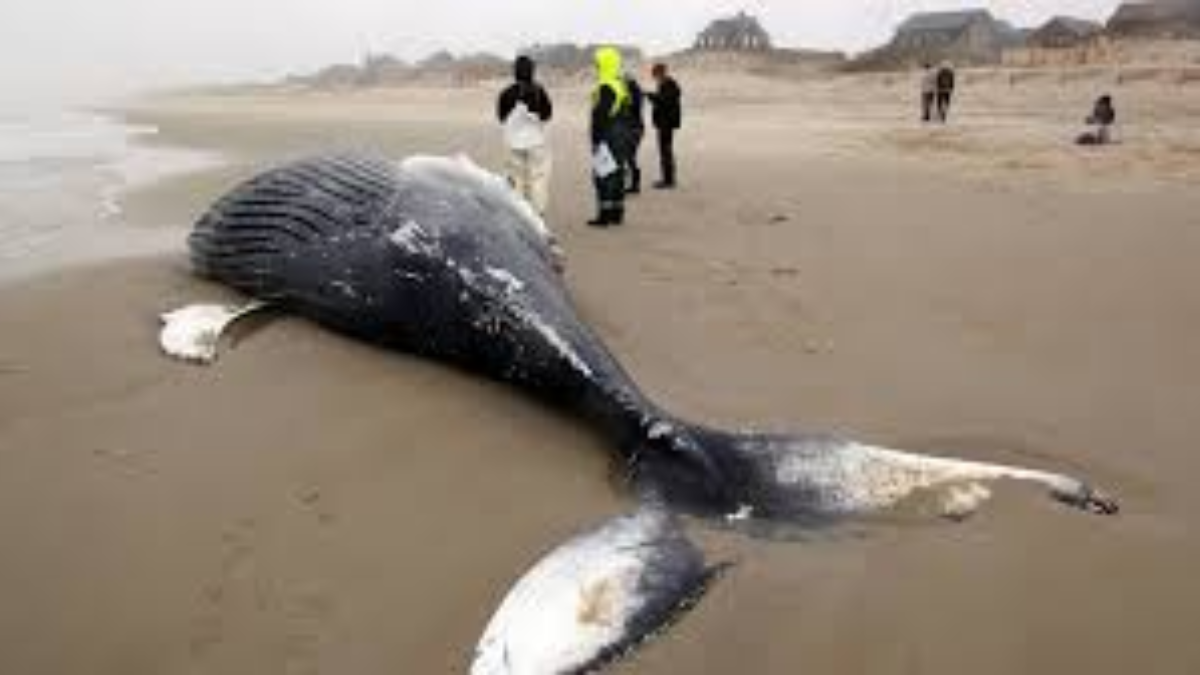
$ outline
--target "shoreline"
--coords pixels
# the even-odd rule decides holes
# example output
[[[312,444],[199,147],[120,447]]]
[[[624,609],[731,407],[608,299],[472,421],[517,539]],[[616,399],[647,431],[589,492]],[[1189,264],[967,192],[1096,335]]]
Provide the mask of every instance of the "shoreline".
[[[130,218],[123,208],[127,196],[146,191],[183,176],[215,169],[225,161],[215,153],[150,141],[158,129],[125,121],[120,115],[78,107],[34,118],[14,117],[7,122],[12,133],[24,133],[23,145],[10,148],[2,161],[5,174],[0,177],[0,197],[7,201],[3,208],[6,241],[0,252],[5,267],[0,274],[0,286],[58,272],[69,267],[168,250],[167,242],[150,218]]]

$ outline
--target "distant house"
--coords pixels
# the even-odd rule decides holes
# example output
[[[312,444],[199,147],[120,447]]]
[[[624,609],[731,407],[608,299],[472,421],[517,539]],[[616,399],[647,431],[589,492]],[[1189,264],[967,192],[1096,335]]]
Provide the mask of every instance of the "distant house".
[[[534,44],[521,49],[520,53],[527,55],[537,63],[539,78],[552,81],[588,75],[594,67],[594,54],[599,45],[590,44],[582,45],[571,43],[551,43],[549,44]],[[636,71],[645,58],[641,48],[631,45],[612,44],[621,52],[627,68]]]
[[[742,11],[735,16],[714,21],[699,34],[694,45],[697,50],[708,51],[763,51],[772,49],[771,37],[756,18]]]
[[[383,86],[402,83],[411,77],[413,70],[408,64],[392,56],[384,54],[366,54],[359,70],[357,85],[362,86]]]
[[[299,82],[309,82],[315,87],[325,89],[349,88],[358,86],[361,76],[361,71],[358,66],[347,64],[336,64],[324,68],[312,75],[307,77],[301,76],[293,79]]]
[[[1003,47],[1010,40],[1014,31],[1011,27],[996,20],[988,10],[967,10],[963,11],[921,13],[911,17],[898,28],[892,47],[904,51],[957,52],[963,54],[984,56]]]
[[[1027,47],[1037,49],[1063,49],[1074,48],[1084,44],[1100,35],[1104,27],[1097,23],[1070,17],[1059,16],[1052,19],[1042,26],[1031,33],[1025,42]]]
[[[999,62],[1004,49],[1021,43],[1022,34],[1006,22],[998,20],[987,10],[918,13],[912,16],[900,25],[893,40],[886,46],[862,57],[858,68],[895,68],[947,60],[960,64],[989,64]]]
[[[1070,67],[1102,62],[1111,55],[1111,45],[1100,24],[1069,17],[1055,17],[1037,29],[1031,32],[1019,48],[1006,49],[1003,55],[1003,64],[1016,67]]]
[[[1200,0],[1155,0],[1147,2],[1129,2],[1120,6],[1107,25],[1108,33],[1116,37],[1183,38],[1200,36]]]

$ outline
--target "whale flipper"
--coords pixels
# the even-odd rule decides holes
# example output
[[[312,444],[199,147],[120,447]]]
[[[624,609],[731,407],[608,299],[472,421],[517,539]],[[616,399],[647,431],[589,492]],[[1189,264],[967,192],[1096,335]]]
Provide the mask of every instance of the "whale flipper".
[[[645,453],[635,479],[666,500],[694,511],[711,511],[712,504],[721,504],[726,516],[739,520],[757,520],[789,524],[818,525],[830,519],[877,514],[892,509],[914,496],[933,496],[941,515],[955,519],[969,516],[992,495],[987,484],[1003,481],[1027,483],[1045,488],[1056,501],[1100,515],[1114,515],[1119,509],[1117,502],[1080,480],[1063,474],[1033,469],[911,453],[824,435],[737,434],[708,430],[693,431],[684,452]],[[704,464],[686,460],[690,452],[703,455]],[[715,482],[704,474],[716,471],[720,476]]]
[[[725,564],[707,565],[701,551],[687,538],[677,518],[658,507],[648,506],[631,515],[618,517],[589,532],[577,536],[545,556],[511,589],[488,625],[476,649],[471,675],[535,675],[595,672],[619,660],[659,634],[695,605],[729,566]]]
[[[242,306],[203,304],[193,305],[162,314],[160,318],[163,325],[159,335],[160,346],[164,353],[180,360],[205,365],[213,363],[217,359],[220,339],[226,330],[241,319],[268,307],[270,303],[252,302]]]

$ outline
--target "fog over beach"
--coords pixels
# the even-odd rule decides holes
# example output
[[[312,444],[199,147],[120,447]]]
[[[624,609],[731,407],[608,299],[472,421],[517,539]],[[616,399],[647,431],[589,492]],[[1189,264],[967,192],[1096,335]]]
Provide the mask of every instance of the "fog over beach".
[[[912,12],[962,8],[960,0],[747,0],[612,1],[603,3],[567,3],[554,0],[521,0],[487,3],[470,0],[445,0],[432,4],[382,0],[356,0],[334,3],[323,0],[272,0],[151,3],[140,0],[112,0],[102,3],[76,3],[65,0],[7,0],[0,28],[0,81],[5,83],[0,105],[32,99],[83,102],[149,87],[270,79],[313,70],[329,63],[356,60],[367,52],[389,52],[411,60],[444,48],[458,52],[492,51],[506,55],[527,44],[564,41],[636,43],[653,52],[673,51],[687,46],[696,32],[715,16],[744,9],[763,17],[781,45],[855,52],[885,43],[895,26]],[[1017,25],[1031,26],[1059,13],[1097,19],[1112,13],[1117,0],[1004,0],[986,3],[987,9]]]
[[[485,624],[518,577],[569,535],[635,508],[609,444],[579,420],[511,388],[444,364],[361,343],[294,316],[262,317],[237,326],[211,369],[165,359],[156,341],[160,314],[190,303],[246,300],[192,272],[186,238],[201,215],[235,185],[280,162],[333,149],[368,149],[389,158],[464,154],[495,172],[507,158],[494,108],[515,49],[539,43],[620,42],[668,60],[685,90],[679,190],[630,196],[623,228],[587,228],[595,207],[589,156],[590,53],[574,69],[544,67],[556,114],[549,131],[555,166],[546,221],[567,253],[564,284],[580,314],[651,398],[681,417],[724,428],[827,431],[918,452],[1024,466],[1085,477],[1120,498],[1118,517],[1083,516],[1021,485],[996,485],[993,501],[963,523],[932,517],[919,499],[885,515],[771,541],[689,520],[693,535],[714,558],[738,563],[683,620],[608,672],[634,675],[955,674],[1195,675],[1199,669],[1200,441],[1200,40],[1153,34],[1132,39],[1095,25],[1092,37],[1064,50],[1011,49],[963,66],[949,124],[920,122],[920,74],[910,53],[871,63],[856,57],[885,44],[913,13],[964,7],[954,0],[682,0],[678,2],[197,0],[5,0],[0,11],[0,544],[0,674],[168,675],[466,673]],[[743,10],[757,16],[779,49],[756,54],[689,49],[707,24]],[[1029,29],[1060,13],[1104,23],[1117,1],[986,2],[995,18]],[[1074,144],[1099,95],[1112,94],[1119,119],[1108,147]],[[443,48],[458,55],[494,52],[481,69],[424,72],[413,64]],[[653,134],[640,151],[647,184],[658,176]]]

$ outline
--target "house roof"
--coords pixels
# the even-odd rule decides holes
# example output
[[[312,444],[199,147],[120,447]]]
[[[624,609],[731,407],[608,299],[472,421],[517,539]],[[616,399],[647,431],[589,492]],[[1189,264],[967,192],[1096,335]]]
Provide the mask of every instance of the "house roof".
[[[1072,30],[1076,32],[1085,33],[1099,30],[1103,27],[1097,22],[1071,17],[1056,17],[1055,22],[1057,22],[1065,28]]]
[[[1109,20],[1110,27],[1139,22],[1161,22],[1182,21],[1196,23],[1200,23],[1200,0],[1156,0],[1145,2],[1124,2]]]
[[[981,20],[990,22],[994,21],[990,11],[982,9],[971,10],[919,13],[911,16],[898,27],[898,33],[959,31],[966,28],[976,21]]]
[[[1058,16],[1053,18],[1037,30],[1035,34],[1048,30],[1062,30],[1083,36],[1092,34],[1101,30],[1102,26],[1098,23],[1072,17],[1062,16]]]

